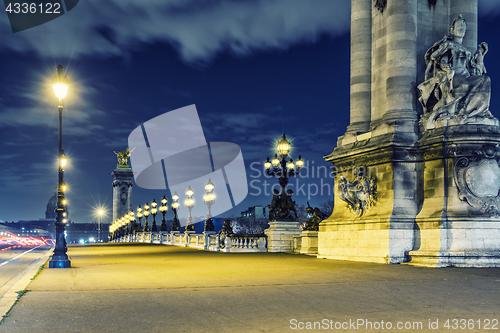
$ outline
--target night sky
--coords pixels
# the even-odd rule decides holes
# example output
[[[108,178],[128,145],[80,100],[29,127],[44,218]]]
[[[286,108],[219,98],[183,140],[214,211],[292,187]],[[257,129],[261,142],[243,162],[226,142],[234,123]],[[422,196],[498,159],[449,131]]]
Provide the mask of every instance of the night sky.
[[[58,125],[57,100],[49,83],[60,63],[71,83],[67,97],[63,102],[63,147],[70,161],[65,170],[65,179],[70,189],[67,195],[70,219],[74,222],[95,222],[95,207],[106,206],[108,217],[102,222],[111,222],[112,177],[108,174],[116,168],[117,160],[112,150],[125,150],[130,131],[148,120],[169,111],[195,104],[208,142],[223,141],[236,143],[241,147],[247,170],[250,194],[243,202],[223,216],[237,215],[250,206],[270,204],[270,191],[263,183],[276,184],[277,180],[260,176],[265,159],[274,155],[274,145],[284,131],[293,141],[291,154],[294,159],[300,154],[309,166],[331,166],[322,159],[336,147],[337,136],[342,136],[349,121],[349,48],[350,0],[263,0],[259,1],[177,0],[110,0],[106,1],[88,0],[81,2],[68,13],[48,23],[13,34],[6,13],[0,15],[0,133],[0,221],[14,221],[44,218],[47,202],[54,192],[57,181]],[[497,28],[500,21],[500,0],[479,0],[479,42],[485,41],[491,46],[484,62],[492,81],[492,98],[490,110],[500,119],[500,42]],[[322,173],[297,178],[304,191],[293,196],[297,203],[317,205],[333,197],[331,175]],[[168,191],[148,190],[133,186],[133,206],[143,205],[155,198],[158,202]]]

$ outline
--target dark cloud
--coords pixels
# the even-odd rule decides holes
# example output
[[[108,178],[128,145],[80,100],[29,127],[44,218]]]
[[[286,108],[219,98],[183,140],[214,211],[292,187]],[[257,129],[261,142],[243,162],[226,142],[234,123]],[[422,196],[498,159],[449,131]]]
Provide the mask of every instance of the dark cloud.
[[[58,19],[37,27],[15,34],[7,33],[10,29],[6,14],[1,17],[0,30],[5,32],[2,37],[1,49],[19,52],[36,52],[43,56],[78,57],[85,55],[123,56],[131,50],[139,50],[142,45],[161,41],[170,43],[176,47],[184,60],[188,62],[211,59],[220,52],[227,51],[240,55],[247,55],[257,50],[276,49],[284,49],[294,44],[305,41],[314,41],[322,34],[335,35],[349,30],[349,1],[315,0],[271,0],[249,1],[178,0],[164,1],[116,0],[108,1],[90,0],[82,2],[72,11]]]

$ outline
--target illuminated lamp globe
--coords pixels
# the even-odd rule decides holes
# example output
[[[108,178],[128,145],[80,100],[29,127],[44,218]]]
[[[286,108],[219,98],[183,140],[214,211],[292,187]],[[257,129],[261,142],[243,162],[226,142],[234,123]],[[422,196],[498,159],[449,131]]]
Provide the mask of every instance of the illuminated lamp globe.
[[[275,156],[272,161],[273,162],[271,162],[274,167],[276,167],[280,164],[280,160],[277,158],[277,154],[275,154]]]
[[[290,153],[291,147],[290,142],[287,140],[285,134],[283,134],[282,138],[277,144],[277,149],[280,156],[284,157],[288,156],[289,151]]]
[[[58,97],[61,101],[61,99],[65,98],[66,95],[68,90],[68,86],[65,84],[61,83],[57,83],[53,85],[53,87],[56,97]]]
[[[269,170],[271,168],[272,164],[269,159],[269,157],[268,157],[266,162],[264,163],[265,169]]]
[[[191,199],[186,199],[185,202],[185,206],[188,208],[192,207],[191,208],[194,206],[194,199],[190,198]]]
[[[205,190],[208,192],[210,192],[214,190],[214,185],[211,181],[211,180],[210,178],[208,182],[205,186]]]
[[[63,68],[60,64],[57,67],[57,73],[52,79],[52,86],[54,90],[55,94],[59,99],[60,100],[66,97],[69,85],[69,82],[67,78],[63,73]]]
[[[185,195],[189,197],[193,196],[194,192],[190,187],[191,186],[189,186],[185,193]]]
[[[172,200],[176,201],[179,200],[179,196],[178,195],[176,191],[172,197]]]
[[[62,156],[60,158],[60,165],[62,169],[67,163],[67,158],[63,153]]]
[[[304,162],[301,158],[300,154],[298,158],[298,159],[296,163],[296,164],[298,168],[302,168],[304,164]]]

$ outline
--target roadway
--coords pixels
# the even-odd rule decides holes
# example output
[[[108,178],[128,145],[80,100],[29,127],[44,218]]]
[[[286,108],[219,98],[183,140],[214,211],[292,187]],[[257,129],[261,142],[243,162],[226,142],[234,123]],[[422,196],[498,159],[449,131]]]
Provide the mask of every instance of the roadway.
[[[22,247],[0,251],[0,298],[2,298],[7,291],[19,280],[23,277],[23,271],[36,261],[41,258],[44,253],[50,249],[50,246],[44,245],[46,246]]]
[[[25,288],[30,290],[19,301],[0,325],[1,333],[57,332],[199,332],[204,333],[245,332],[288,332],[313,330],[375,332],[436,332],[451,331],[472,332],[499,331],[500,305],[498,294],[500,287],[500,268],[427,268],[404,265],[391,265],[320,259],[302,255],[271,253],[217,253],[173,246],[140,244],[101,244],[103,245],[68,246],[72,267],[67,269],[45,269]]]

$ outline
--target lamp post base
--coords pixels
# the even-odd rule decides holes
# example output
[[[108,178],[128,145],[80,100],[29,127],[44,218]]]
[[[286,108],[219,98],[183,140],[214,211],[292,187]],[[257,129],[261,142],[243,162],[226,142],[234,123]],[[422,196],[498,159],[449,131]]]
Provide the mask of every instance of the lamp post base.
[[[66,258],[55,258],[53,257],[49,262],[49,268],[70,268],[71,266],[71,261]]]

